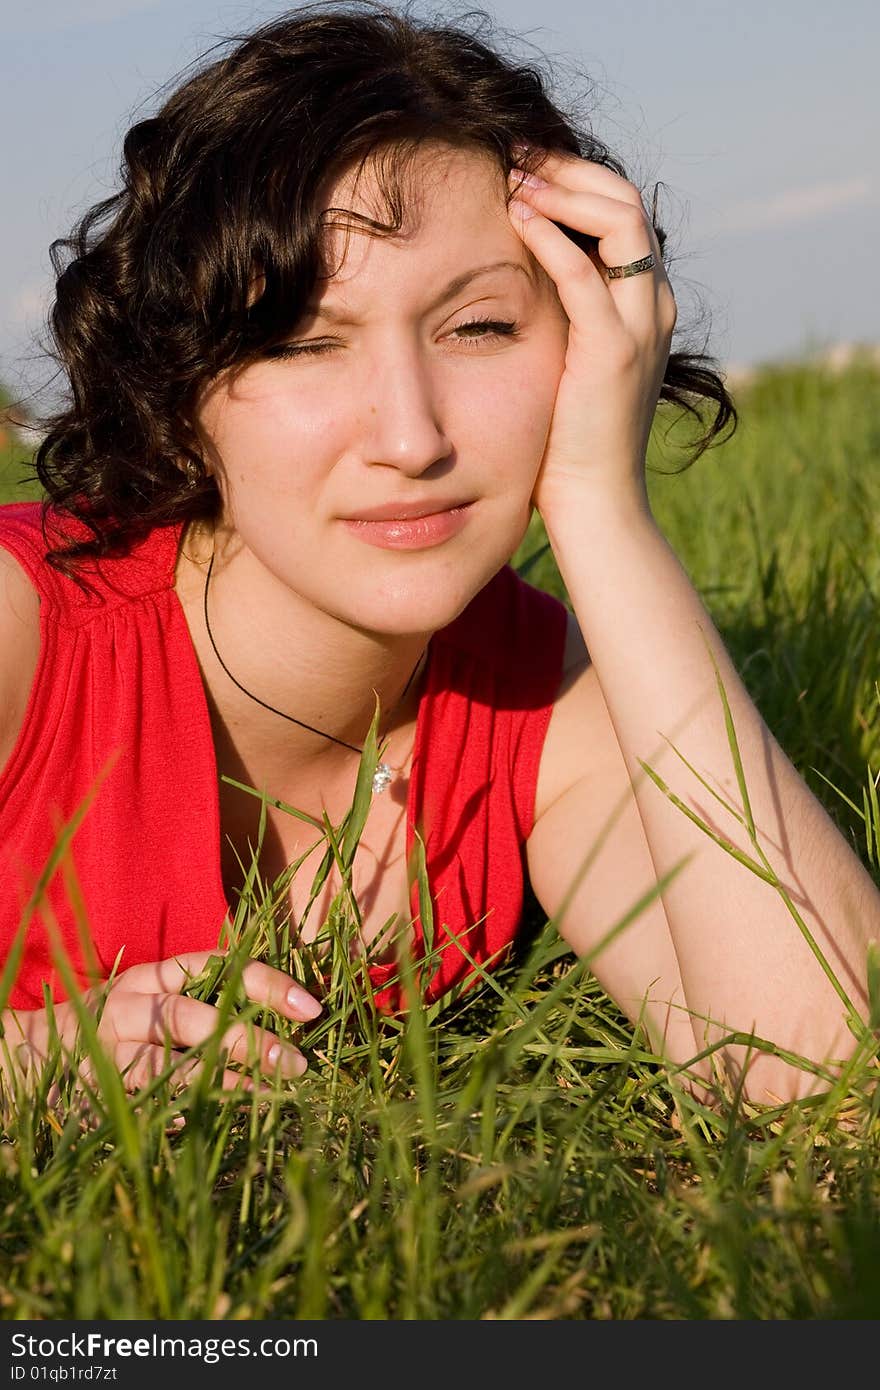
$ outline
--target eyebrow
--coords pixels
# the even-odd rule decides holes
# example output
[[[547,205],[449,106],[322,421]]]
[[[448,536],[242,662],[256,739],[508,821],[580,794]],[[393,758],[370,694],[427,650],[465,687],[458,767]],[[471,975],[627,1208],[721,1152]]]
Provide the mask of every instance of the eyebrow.
[[[428,313],[435,310],[448,300],[466,288],[477,278],[505,269],[511,269],[523,273],[531,285],[532,279],[527,267],[520,262],[503,260],[469,270],[453,278],[427,306]],[[330,305],[313,305],[310,310],[315,316],[335,323],[347,323],[351,321],[346,311],[336,310]]]

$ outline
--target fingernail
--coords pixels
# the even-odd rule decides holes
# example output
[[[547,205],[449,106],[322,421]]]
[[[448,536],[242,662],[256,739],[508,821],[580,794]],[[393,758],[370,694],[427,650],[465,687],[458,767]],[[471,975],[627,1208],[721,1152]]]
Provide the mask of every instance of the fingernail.
[[[535,215],[535,209],[517,199],[512,199],[509,205],[509,211],[515,210],[519,216],[521,221],[525,221],[531,218]]]
[[[294,986],[287,993],[287,1003],[289,1007],[297,1012],[300,1017],[305,1020],[311,1020],[317,1018],[322,1011],[322,1005],[306,991],[298,986]]]
[[[282,1072],[288,1077],[299,1076],[305,1070],[304,1059],[292,1049],[283,1046],[279,1043],[275,1043],[270,1048],[267,1054],[267,1062],[270,1068],[275,1068],[281,1062]]]
[[[548,181],[537,176],[526,172],[515,166],[511,171],[510,177],[518,179],[518,184],[537,189],[545,188],[549,186]]]

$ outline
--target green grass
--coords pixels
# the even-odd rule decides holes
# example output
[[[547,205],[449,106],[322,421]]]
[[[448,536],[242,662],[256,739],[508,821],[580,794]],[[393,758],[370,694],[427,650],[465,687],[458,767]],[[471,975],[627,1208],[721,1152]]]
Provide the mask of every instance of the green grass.
[[[31,453],[30,446],[22,442],[14,432],[0,424],[0,504],[8,502],[35,499],[43,495],[39,484],[28,480]],[[9,394],[0,386],[0,418],[12,402]]]
[[[880,667],[880,369],[863,358],[838,375],[813,364],[765,369],[751,385],[733,394],[742,419],[733,440],[704,454],[690,469],[679,473],[692,430],[677,423],[667,406],[660,410],[650,449],[648,481],[652,511],[701,594],[752,697],[773,732],[814,793],[841,827],[864,846],[864,827],[822,778],[828,778],[851,794],[864,783],[867,762],[880,769],[880,700],[875,689]],[[540,520],[535,518],[517,557],[531,581],[564,599],[565,591],[546,544]]]
[[[719,1084],[717,1110],[700,1107],[653,1056],[533,907],[520,955],[473,992],[412,1013],[404,1025],[376,1018],[363,999],[364,978],[346,963],[358,905],[344,887],[323,929],[333,965],[322,1018],[293,1034],[311,1060],[308,1073],[266,1101],[222,1100],[209,1075],[175,1099],[161,1079],[133,1101],[108,1071],[88,1125],[64,1099],[53,1109],[39,1095],[9,1112],[0,1149],[0,1308],[6,1318],[677,1318],[872,1319],[880,1315],[880,1091],[875,1087],[874,1034],[866,1030],[862,1060],[824,1097],[773,1111],[749,1105]],[[705,599],[763,715],[794,762],[876,876],[877,807],[867,791],[880,764],[876,524],[880,442],[880,379],[875,368],[857,364],[836,377],[814,366],[768,371],[736,397],[744,421],[737,435],[680,476],[650,478],[652,509]],[[284,884],[263,885],[253,873],[235,928],[243,951],[258,951],[313,981],[317,959],[274,931],[273,901]],[[564,596],[537,519],[516,558],[532,580]],[[325,866],[350,867],[364,805],[357,795],[348,821],[330,836]],[[652,443],[651,463],[669,470],[681,456],[660,418]],[[234,952],[221,993],[221,1014],[239,1006]],[[183,1112],[187,1125],[172,1133],[168,1121]]]

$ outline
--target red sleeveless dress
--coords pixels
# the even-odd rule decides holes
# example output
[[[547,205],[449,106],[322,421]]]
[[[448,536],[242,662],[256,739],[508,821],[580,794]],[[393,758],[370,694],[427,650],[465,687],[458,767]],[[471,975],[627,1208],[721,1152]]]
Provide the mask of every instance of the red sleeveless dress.
[[[40,595],[41,652],[23,726],[0,780],[0,966],[7,960],[35,884],[49,863],[60,826],[69,821],[91,789],[92,799],[70,842],[82,907],[56,868],[41,908],[30,914],[22,960],[6,1005],[23,1009],[43,1007],[42,981],[48,981],[55,1002],[66,998],[49,940],[53,918],[81,983],[87,979],[79,935],[84,921],[106,978],[121,949],[120,970],[180,952],[216,948],[228,909],[221,878],[218,775],[205,693],[186,619],[173,585],[182,525],[155,528],[124,557],[88,563],[89,593],[46,564],[40,502],[0,506],[0,545],[16,557]],[[419,705],[406,820],[406,862],[412,866],[415,828],[423,838],[434,913],[434,957],[425,998],[432,1002],[450,988],[477,978],[447,927],[477,962],[497,964],[520,926],[526,879],[524,846],[532,828],[540,754],[561,677],[566,627],[566,608],[504,566],[450,625],[433,636]],[[377,1005],[387,1013],[402,1007],[396,965],[370,967]],[[411,874],[415,957],[424,950],[417,881]]]

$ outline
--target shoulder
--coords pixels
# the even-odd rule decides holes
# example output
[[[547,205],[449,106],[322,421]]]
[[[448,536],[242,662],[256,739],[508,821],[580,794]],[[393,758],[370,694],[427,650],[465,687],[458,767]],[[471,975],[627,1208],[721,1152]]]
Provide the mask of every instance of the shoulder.
[[[8,502],[0,505],[0,546],[17,551],[23,548],[36,551],[40,549],[45,553],[44,532],[44,507],[40,501],[31,500],[24,502]]]
[[[39,617],[39,596],[31,580],[20,562],[11,551],[3,547],[2,534],[0,534],[0,609],[4,622],[20,625],[30,623],[34,616]]]
[[[40,598],[32,576],[44,550],[40,503],[6,504],[0,508],[0,635],[4,640],[4,667],[10,664],[9,658],[15,651],[15,639],[21,639],[25,631],[39,628]]]
[[[48,503],[36,501],[0,505],[0,551],[3,555],[7,573],[22,570],[42,602],[54,610],[63,593],[61,574],[46,562],[48,553],[66,539],[63,520]]]
[[[45,606],[65,624],[77,626],[128,601],[141,599],[173,588],[183,523],[178,521],[145,528],[132,526],[129,534],[112,549],[99,556],[78,554],[71,569],[62,569],[48,563],[47,554],[55,549],[65,553],[73,544],[95,541],[96,531],[74,512],[58,512],[53,506],[39,502],[0,505],[0,547],[13,555],[31,580]],[[108,531],[115,527],[111,518],[107,523]]]
[[[39,657],[40,643],[40,598],[18,559],[0,545],[0,770],[4,767],[17,740],[23,721]]]

